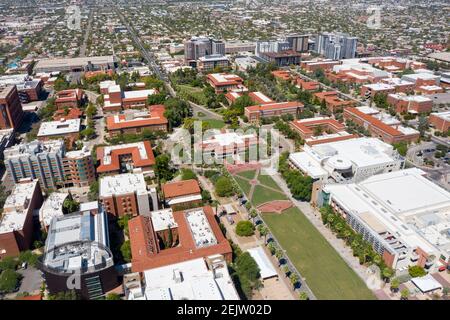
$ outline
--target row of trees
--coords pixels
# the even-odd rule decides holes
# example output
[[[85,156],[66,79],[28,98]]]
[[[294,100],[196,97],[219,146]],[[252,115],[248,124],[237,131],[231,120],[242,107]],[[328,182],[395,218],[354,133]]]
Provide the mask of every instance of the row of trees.
[[[312,187],[313,181],[311,177],[303,175],[300,171],[296,170],[290,168],[288,162],[289,152],[285,152],[281,154],[279,161],[279,171],[281,175],[286,182],[291,192],[293,197],[299,200],[304,201],[310,201],[311,199]]]
[[[380,254],[374,251],[373,246],[368,241],[364,240],[361,234],[357,233],[350,227],[342,216],[334,212],[334,210],[329,206],[325,206],[320,209],[320,211],[323,224],[330,228],[336,235],[339,239],[343,239],[347,245],[351,247],[353,251],[353,255],[359,259],[360,264],[367,264],[369,265],[374,264],[378,266],[381,272],[382,277],[386,282],[394,275],[394,271],[386,265]]]

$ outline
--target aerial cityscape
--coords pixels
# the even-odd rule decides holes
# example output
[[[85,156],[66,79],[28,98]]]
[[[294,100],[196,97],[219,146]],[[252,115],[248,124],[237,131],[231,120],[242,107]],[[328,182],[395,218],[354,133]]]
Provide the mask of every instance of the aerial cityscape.
[[[245,301],[269,308],[270,300],[450,300],[450,5],[449,1],[389,0],[360,0],[356,1],[266,0],[1,0],[0,10],[0,300],[202,300]],[[217,310],[197,309],[205,317]],[[183,314],[194,314],[194,310],[182,310]]]

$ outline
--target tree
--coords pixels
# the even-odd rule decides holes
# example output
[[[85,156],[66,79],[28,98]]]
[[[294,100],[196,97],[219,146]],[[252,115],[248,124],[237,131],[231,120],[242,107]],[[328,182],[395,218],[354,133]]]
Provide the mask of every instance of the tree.
[[[0,269],[1,271],[8,270],[15,270],[19,262],[13,257],[6,257],[0,260]]]
[[[89,201],[94,201],[98,199],[99,189],[99,185],[98,180],[94,180],[89,187],[89,191],[88,196]]]
[[[37,255],[33,253],[29,250],[25,251],[22,251],[19,256],[19,263],[24,263],[24,262],[29,263],[27,264],[34,267],[36,264],[38,260],[38,255]]]
[[[394,149],[397,150],[400,155],[404,157],[405,156],[406,156],[408,150],[408,146],[406,142],[405,141],[401,141],[403,142],[395,143],[393,145]]]
[[[249,212],[249,216],[252,220],[252,223],[254,223],[254,218],[258,217],[257,216],[257,211],[255,209],[251,209]],[[247,202],[246,205],[247,207],[247,204],[250,204],[250,208],[251,206],[250,202]]]
[[[170,156],[166,154],[161,154],[155,158],[156,168],[155,166],[156,172],[156,176],[161,180],[166,181],[170,181],[173,177],[173,171],[170,166]]]
[[[203,202],[207,203],[211,201],[211,195],[209,191],[207,190],[202,190],[201,193],[202,198]]]
[[[91,118],[97,113],[97,109],[93,103],[89,103],[87,108],[86,109],[86,113],[87,117]]]
[[[417,266],[419,265],[413,265],[415,266],[410,266],[408,269],[409,275],[414,278],[417,277],[421,277],[426,275],[427,274],[423,267]]]
[[[299,295],[299,299],[302,300],[309,300],[309,297],[307,293],[303,291],[303,293],[302,291]]]
[[[234,193],[234,188],[231,179],[225,176],[220,176],[222,177],[218,178],[215,184],[215,190],[217,195],[221,197],[228,197],[233,195]]]
[[[289,277],[292,285],[295,287],[300,279],[299,278],[297,274],[298,273],[293,272]]]
[[[186,101],[176,98],[169,98],[164,102],[165,110],[164,115],[168,120],[170,128],[177,127],[182,124],[184,118],[191,116],[191,110],[189,105]]]
[[[64,214],[69,214],[78,211],[80,207],[80,204],[69,195],[70,196],[66,198],[63,203],[62,209]]]
[[[126,240],[121,246],[120,249],[122,256],[125,262],[131,262],[132,257],[131,253],[131,249],[130,240]]]
[[[181,169],[181,179],[184,180],[189,180],[193,179],[197,180],[197,176],[194,171],[190,169],[184,168],[185,169]]]
[[[75,290],[69,290],[67,291],[62,291],[57,293],[53,295],[49,295],[48,298],[48,300],[78,300],[79,298],[79,297]]]
[[[264,241],[266,241],[266,236],[268,235],[269,231],[269,229],[265,226],[261,224],[261,225],[258,226],[258,230],[261,236],[264,237]]]
[[[401,298],[399,299],[404,300],[408,300],[410,294],[409,290],[405,288],[406,289],[402,289],[400,293],[401,294]]]
[[[7,292],[5,293],[13,292],[18,289],[20,278],[20,274],[11,269],[5,269],[0,275],[0,292]]]
[[[149,105],[157,105],[164,104],[164,103],[166,99],[166,94],[164,93],[156,93],[158,94],[149,95],[147,99],[148,106]]]
[[[242,220],[238,222],[236,226],[236,234],[239,236],[247,237],[248,236],[252,236],[254,233],[255,228],[253,224],[249,221],[247,220]]]
[[[251,296],[252,291],[257,288],[261,285],[260,278],[260,269],[255,261],[248,252],[244,252],[246,253],[242,253],[238,256],[234,265],[238,276],[241,287],[244,293],[247,297]]]
[[[121,298],[119,294],[115,293],[111,293],[107,294],[105,299],[108,300],[121,300]]]
[[[398,289],[400,284],[399,280],[396,278],[392,280],[390,284],[390,290],[393,292],[397,292]]]
[[[96,133],[95,129],[90,126],[89,126],[80,132],[80,133],[82,137],[89,139],[91,139],[95,137]]]

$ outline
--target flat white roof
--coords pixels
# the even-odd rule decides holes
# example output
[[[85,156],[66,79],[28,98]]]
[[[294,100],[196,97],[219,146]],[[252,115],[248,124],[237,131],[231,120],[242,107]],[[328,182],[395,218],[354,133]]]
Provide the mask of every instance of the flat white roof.
[[[185,216],[191,232],[194,241],[197,248],[207,247],[208,246],[217,244],[217,240],[214,234],[207,218],[202,208],[185,212]]]
[[[147,192],[147,188],[143,173],[125,173],[111,176],[107,176],[100,178],[99,197],[108,197],[114,195],[127,194],[135,192],[139,193],[143,193]]]
[[[6,198],[4,206],[4,211],[0,223],[0,234],[22,229],[26,219],[28,213],[28,209],[29,203],[33,194],[38,183],[38,179],[30,182],[16,184],[11,194]]]
[[[406,101],[422,102],[426,102],[433,101],[429,98],[421,95],[413,95],[395,94],[389,94],[389,96],[391,96],[395,98],[396,99]]]
[[[148,89],[150,90],[142,90],[126,91],[123,93],[125,99],[136,98],[145,98],[150,95],[153,95],[157,93],[157,91],[153,89]]]
[[[328,172],[322,168],[318,162],[311,156],[305,152],[297,152],[289,155],[289,160],[295,164],[300,170],[306,173],[314,179],[319,179],[328,176]]]
[[[170,226],[170,228],[174,228],[178,227],[178,225],[175,221],[173,215],[172,209],[163,209],[165,210],[153,211],[151,212],[151,216],[153,227],[155,231],[156,232],[164,230],[167,230]]]
[[[277,272],[272,263],[267,256],[267,255],[261,246],[257,246],[259,247],[249,249],[247,250],[257,264],[260,270],[260,274],[262,279],[272,278],[273,277],[278,276]]]
[[[245,143],[246,139],[249,139],[256,138],[256,134],[239,134],[236,132],[228,132],[224,133],[219,133],[214,135],[210,138],[203,141],[203,144],[217,144],[222,147],[231,146],[235,144],[241,144]]]
[[[439,86],[435,85],[429,85],[425,86],[421,86],[420,88],[426,90],[439,90],[443,89]]]
[[[80,127],[81,121],[80,119],[71,119],[69,120],[55,121],[47,122],[43,122],[40,127],[38,133],[38,137],[57,135],[63,135],[72,133],[76,133],[80,131]]]
[[[324,191],[330,193],[335,200],[347,211],[359,216],[363,214],[372,216],[376,220],[378,225],[384,225],[387,230],[406,245],[414,249],[418,247],[430,254],[439,254],[440,251],[450,253],[450,237],[448,230],[450,223],[449,215],[450,207],[450,193],[425,178],[425,172],[416,168],[375,175],[357,184],[329,184],[324,187]]]
[[[395,87],[389,84],[381,83],[375,83],[373,84],[369,84],[363,85],[366,87],[376,91],[381,90],[391,90]]]
[[[390,145],[376,138],[364,137],[352,139],[325,143],[318,145],[314,145],[309,148],[313,151],[309,153],[319,159],[326,159],[336,155],[343,159],[346,159],[352,163],[359,167],[363,167],[392,162],[395,161],[394,156],[393,147]]]
[[[425,293],[433,291],[438,289],[442,289],[442,285],[433,277],[429,274],[425,275],[426,276],[413,278],[412,277],[411,282],[423,293]]]
[[[63,211],[62,208],[64,201],[69,195],[68,193],[56,192],[52,192],[49,196],[44,202],[42,206],[39,211],[39,215],[40,221],[43,226],[48,226],[53,218],[54,217],[63,215]]]
[[[450,121],[450,111],[448,111],[444,112],[432,113],[431,114],[447,121]]]
[[[144,271],[145,283],[146,283],[145,296],[147,300],[239,300],[238,296],[228,272],[225,262],[222,267],[216,268],[214,272],[208,268],[204,258],[200,258]],[[214,277],[214,273],[222,275],[219,277]]]

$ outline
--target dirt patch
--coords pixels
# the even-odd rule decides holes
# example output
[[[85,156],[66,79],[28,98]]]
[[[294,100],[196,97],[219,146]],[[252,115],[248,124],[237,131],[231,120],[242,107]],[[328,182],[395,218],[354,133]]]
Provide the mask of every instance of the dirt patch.
[[[261,164],[260,164],[256,162],[254,163],[249,163],[235,164],[231,164],[227,163],[226,166],[227,170],[231,173],[229,174],[234,174],[245,171],[256,170],[260,168],[261,168]]]

